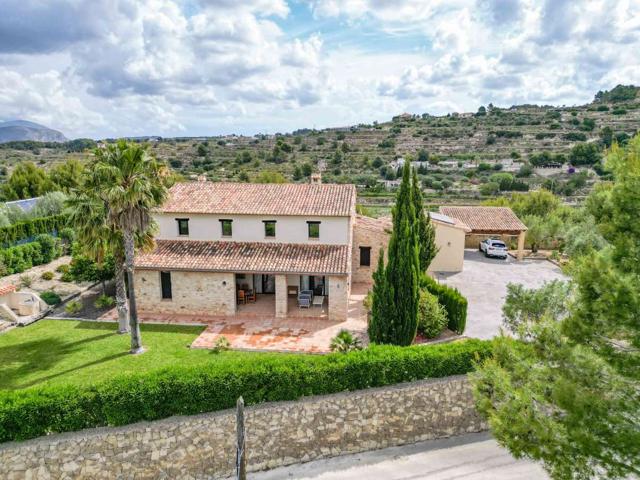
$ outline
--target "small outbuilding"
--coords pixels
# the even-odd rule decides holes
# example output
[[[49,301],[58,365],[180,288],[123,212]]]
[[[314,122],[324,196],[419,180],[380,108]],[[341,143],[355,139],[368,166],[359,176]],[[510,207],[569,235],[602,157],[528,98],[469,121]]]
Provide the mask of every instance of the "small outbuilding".
[[[466,234],[465,245],[468,249],[477,247],[481,241],[487,238],[500,238],[508,244],[517,237],[517,259],[522,261],[524,254],[524,247],[527,228],[511,209],[506,207],[472,206],[442,206],[439,211],[446,216],[459,220],[471,230]]]

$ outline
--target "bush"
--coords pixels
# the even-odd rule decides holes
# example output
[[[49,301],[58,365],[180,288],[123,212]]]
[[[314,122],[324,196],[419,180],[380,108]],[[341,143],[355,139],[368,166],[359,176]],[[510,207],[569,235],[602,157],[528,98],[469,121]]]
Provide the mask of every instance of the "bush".
[[[82,304],[80,301],[76,300],[72,300],[65,305],[65,312],[71,315],[74,315],[78,313],[82,310]]]
[[[61,253],[59,242],[57,239],[48,234],[41,234],[35,237],[34,241],[40,244],[42,257],[42,263],[49,263],[54,259],[59,257]]]
[[[423,288],[420,292],[418,307],[418,333],[428,338],[435,338],[443,331],[448,322],[446,312],[444,308],[438,301],[437,297]]]
[[[52,280],[54,277],[54,273],[50,271],[46,271],[41,274],[41,279],[46,280]]]
[[[123,425],[145,420],[153,420],[176,415],[189,415],[226,409],[234,406],[238,397],[242,395],[247,405],[265,402],[296,400],[303,396],[318,395],[382,386],[423,379],[464,374],[472,370],[476,362],[489,357],[492,343],[475,339],[439,345],[402,347],[390,346],[371,346],[367,349],[341,354],[293,356],[254,356],[212,365],[186,366],[177,365],[153,372],[125,374],[98,384],[33,387],[25,390],[0,392],[0,442],[26,439],[48,434],[104,426]]]
[[[213,350],[216,353],[229,350],[231,347],[231,345],[228,339],[224,336],[219,336],[215,342]]]
[[[65,215],[55,215],[51,216],[36,218],[24,221],[18,222],[8,226],[0,227],[0,246],[9,247],[19,241],[27,239],[43,233],[49,234],[62,229],[66,226],[67,218]]]
[[[98,297],[94,303],[95,308],[98,309],[109,308],[114,306],[115,304],[115,299],[114,297],[103,294]]]
[[[71,283],[75,281],[74,277],[71,272],[67,271],[62,274],[60,278],[61,281]]]
[[[357,350],[361,349],[361,344],[360,340],[352,335],[349,331],[343,329],[331,340],[330,347],[331,351],[334,352],[346,353],[350,351]]]
[[[65,273],[69,272],[70,266],[69,264],[61,264],[56,267],[55,271],[61,273]]]
[[[447,328],[461,335],[464,331],[466,326],[467,310],[467,300],[458,290],[439,283],[434,279],[428,275],[423,275],[421,279],[421,287],[426,289],[431,293],[437,297],[438,301],[446,310],[448,322]]]
[[[27,288],[31,287],[32,284],[34,279],[32,275],[25,274],[25,275],[20,276],[20,285]]]
[[[61,298],[58,294],[53,291],[44,291],[39,294],[40,298],[49,305],[56,305],[60,303],[61,303]]]

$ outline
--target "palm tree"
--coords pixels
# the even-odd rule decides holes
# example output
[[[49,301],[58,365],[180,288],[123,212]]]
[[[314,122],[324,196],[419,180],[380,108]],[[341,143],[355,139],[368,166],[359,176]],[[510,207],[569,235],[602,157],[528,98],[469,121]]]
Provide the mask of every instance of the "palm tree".
[[[168,169],[148,154],[145,146],[121,140],[96,150],[94,159],[88,169],[87,188],[91,189],[103,202],[106,209],[106,225],[122,235],[125,270],[127,275],[129,299],[129,322],[131,334],[131,353],[140,353],[144,351],[141,342],[135,295],[133,274],[136,239],[155,232],[155,223],[150,212],[163,203],[167,196],[167,190],[171,180]]]
[[[118,333],[125,333],[129,331],[129,324],[124,265],[124,252],[122,235],[118,230],[107,224],[107,209],[104,203],[91,189],[81,188],[73,191],[67,202],[70,224],[74,226],[76,238],[84,253],[98,262],[102,262],[107,255],[112,254],[114,259],[116,294],[116,306],[118,313]]]

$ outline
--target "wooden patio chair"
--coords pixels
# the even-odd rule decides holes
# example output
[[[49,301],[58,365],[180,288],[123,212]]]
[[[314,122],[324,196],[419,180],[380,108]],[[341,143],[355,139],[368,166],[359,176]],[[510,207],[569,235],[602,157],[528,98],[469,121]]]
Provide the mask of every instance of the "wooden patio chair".
[[[238,292],[237,299],[237,303],[240,304],[246,304],[246,298],[244,290],[239,290]]]

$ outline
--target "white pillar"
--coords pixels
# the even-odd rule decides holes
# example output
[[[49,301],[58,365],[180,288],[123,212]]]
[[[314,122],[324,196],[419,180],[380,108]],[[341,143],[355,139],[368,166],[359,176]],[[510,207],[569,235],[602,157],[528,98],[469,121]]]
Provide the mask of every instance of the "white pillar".
[[[521,231],[518,237],[518,243],[517,260],[522,261],[524,257],[524,249],[525,243],[526,231]]]

